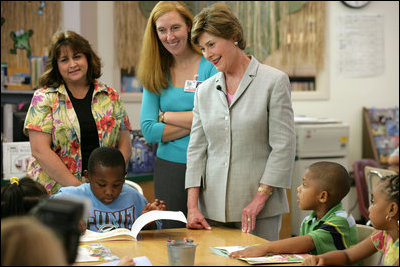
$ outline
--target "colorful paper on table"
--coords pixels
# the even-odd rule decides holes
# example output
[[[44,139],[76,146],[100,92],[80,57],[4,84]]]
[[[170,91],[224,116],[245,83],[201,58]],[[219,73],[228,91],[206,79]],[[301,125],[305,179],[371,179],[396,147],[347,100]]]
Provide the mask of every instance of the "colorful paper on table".
[[[110,249],[101,244],[95,244],[79,245],[77,255],[75,262],[87,262],[106,261],[112,261],[120,259],[116,256],[117,255],[112,254]]]
[[[306,257],[310,256],[310,254],[276,254],[278,255],[274,255],[259,257],[237,258],[240,260],[246,261],[247,263],[252,264],[273,264],[280,263],[294,263],[298,262],[299,263],[304,261]],[[216,254],[222,256],[228,257],[228,255],[232,252],[244,249],[250,246],[230,246],[226,247],[211,247],[210,249]]]

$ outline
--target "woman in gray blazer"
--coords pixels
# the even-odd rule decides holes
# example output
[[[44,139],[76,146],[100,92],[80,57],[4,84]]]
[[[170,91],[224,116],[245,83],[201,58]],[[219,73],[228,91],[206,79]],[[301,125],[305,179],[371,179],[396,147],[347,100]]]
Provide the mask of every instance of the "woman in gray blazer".
[[[193,114],[193,120],[187,156],[187,165],[185,187],[188,191],[188,202],[187,227],[211,229],[210,225],[223,225],[241,228],[243,232],[250,232],[269,240],[278,240],[281,223],[282,214],[289,212],[285,188],[291,187],[291,178],[295,155],[295,142],[294,121],[290,95],[290,83],[287,75],[281,71],[258,62],[254,57],[246,55],[244,51],[246,45],[241,24],[228,7],[221,2],[204,9],[195,17],[192,29],[192,42],[200,47],[206,59],[213,63],[219,72],[201,84],[196,93]]]

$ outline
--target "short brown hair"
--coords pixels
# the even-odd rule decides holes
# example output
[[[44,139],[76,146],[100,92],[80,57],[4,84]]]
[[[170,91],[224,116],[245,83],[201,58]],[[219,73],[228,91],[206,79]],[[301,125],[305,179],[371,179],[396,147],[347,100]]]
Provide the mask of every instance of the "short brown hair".
[[[210,34],[214,36],[220,37],[226,39],[233,39],[238,42],[238,47],[243,50],[246,48],[246,41],[244,38],[243,29],[241,24],[238,19],[233,13],[228,6],[224,3],[216,3],[208,7],[203,9],[199,14],[195,16],[191,33],[191,40],[193,44],[198,45],[198,39],[201,34],[205,32]]]
[[[51,43],[49,49],[49,53],[48,58],[46,64],[46,69],[42,76],[40,77],[39,84],[42,87],[51,87],[55,88],[59,86],[64,83],[61,75],[58,69],[57,60],[59,58],[62,46],[68,46],[75,52],[83,53],[86,56],[88,64],[87,81],[89,84],[93,83],[95,79],[99,78],[101,75],[101,61],[97,54],[95,53],[90,44],[87,40],[80,35],[72,31],[60,31],[62,32],[57,32],[52,36]]]

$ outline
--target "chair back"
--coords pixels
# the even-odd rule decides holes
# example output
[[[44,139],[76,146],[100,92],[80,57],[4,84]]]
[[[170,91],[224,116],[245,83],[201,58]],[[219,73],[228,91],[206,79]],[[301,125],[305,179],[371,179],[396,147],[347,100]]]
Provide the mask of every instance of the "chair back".
[[[143,195],[143,191],[140,185],[134,182],[129,180],[125,180],[125,183],[137,190],[139,193]]]
[[[380,167],[380,166],[375,160],[371,159],[362,159],[354,162],[353,165],[354,175],[356,187],[358,203],[359,209],[362,216],[367,220],[369,219],[369,213],[368,209],[369,205],[369,198],[368,187],[366,182],[365,173],[365,167],[368,166],[376,167]]]
[[[397,174],[395,171],[368,166],[366,166],[365,169],[365,175],[368,189],[369,193],[368,195],[369,199],[369,204],[371,204],[371,195],[376,185],[378,184],[379,180],[386,176],[392,175],[396,175]]]
[[[371,235],[374,230],[374,228],[373,227],[361,224],[357,224],[356,227],[357,227],[358,235],[358,242],[360,242]],[[372,255],[362,261],[364,267],[365,266],[379,266],[382,258],[382,254],[381,253],[377,251]]]

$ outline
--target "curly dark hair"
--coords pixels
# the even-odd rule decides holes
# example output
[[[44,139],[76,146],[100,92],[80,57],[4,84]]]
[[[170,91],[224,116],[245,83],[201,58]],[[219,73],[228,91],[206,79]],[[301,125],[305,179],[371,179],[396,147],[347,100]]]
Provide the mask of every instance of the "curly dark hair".
[[[399,176],[397,173],[396,175],[392,175],[386,176],[381,179],[381,183],[385,183],[385,185],[383,188],[383,192],[387,194],[389,198],[390,201],[395,201],[398,205],[399,203]]]

